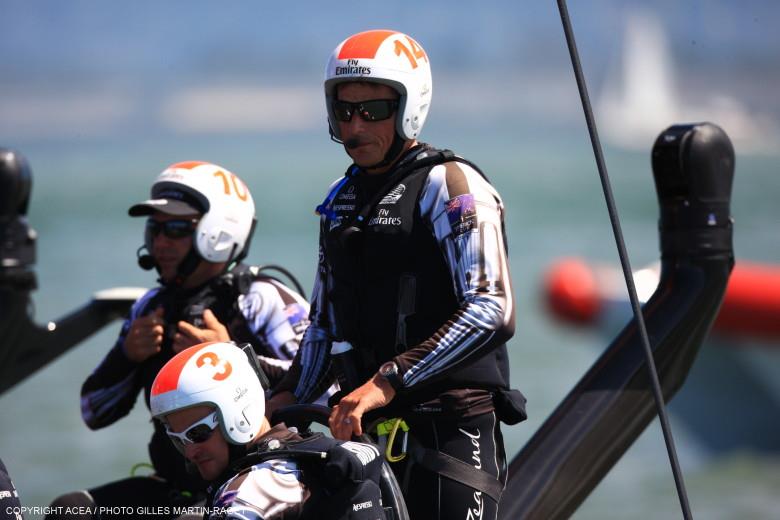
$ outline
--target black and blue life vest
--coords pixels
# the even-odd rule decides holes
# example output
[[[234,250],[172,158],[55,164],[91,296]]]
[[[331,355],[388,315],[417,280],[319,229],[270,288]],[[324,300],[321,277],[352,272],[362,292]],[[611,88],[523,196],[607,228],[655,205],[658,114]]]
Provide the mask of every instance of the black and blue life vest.
[[[339,338],[355,346],[361,360],[360,375],[366,380],[384,362],[432,337],[459,309],[451,275],[433,231],[420,215],[420,197],[430,171],[435,165],[454,161],[467,163],[478,171],[477,167],[449,151],[436,150],[424,145],[407,155],[407,159],[386,174],[367,175],[355,169],[348,172],[345,178],[330,194],[322,229],[332,283],[328,297],[334,307]],[[423,402],[451,389],[477,389],[496,390],[508,388],[509,374],[506,345],[502,343],[478,360],[417,391],[396,397],[410,404]]]

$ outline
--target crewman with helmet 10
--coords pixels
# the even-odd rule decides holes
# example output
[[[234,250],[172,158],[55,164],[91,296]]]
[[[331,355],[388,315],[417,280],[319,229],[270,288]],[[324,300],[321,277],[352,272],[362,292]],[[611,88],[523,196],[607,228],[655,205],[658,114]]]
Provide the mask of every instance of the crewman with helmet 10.
[[[107,427],[129,414],[142,390],[148,407],[153,381],[159,370],[176,354],[205,341],[233,341],[250,343],[272,380],[278,381],[290,365],[308,321],[309,305],[303,297],[274,278],[264,276],[255,268],[240,263],[247,255],[255,224],[255,202],[245,183],[228,169],[207,162],[192,161],[173,164],[160,173],[151,187],[151,198],[129,208],[130,217],[146,217],[143,247],[138,251],[141,268],[157,270],[160,285],[150,290],[134,303],[113,347],[81,387],[81,407],[83,420],[92,430]],[[185,464],[185,458],[171,445],[162,422],[155,420],[149,451],[154,473],[149,476],[133,476],[93,488],[60,496],[51,505],[86,506],[92,511],[111,506],[142,506],[166,508],[191,504],[203,499],[207,482]]]
[[[506,460],[499,422],[513,424],[525,418],[524,397],[510,387],[506,343],[513,335],[515,310],[510,279],[502,199],[477,166],[448,150],[441,150],[418,141],[432,102],[432,79],[428,53],[411,36],[392,30],[371,30],[350,36],[335,48],[326,66],[324,88],[331,138],[342,145],[352,161],[345,174],[333,183],[318,211],[320,218],[320,253],[312,302],[311,321],[299,352],[300,361],[276,389],[269,407],[313,401],[329,381],[331,365],[339,367],[343,392],[333,408],[329,423],[332,434],[340,440],[363,434],[369,422],[387,417],[396,433],[400,424],[408,439],[407,456],[391,465],[404,489],[410,518],[495,518],[506,477]]]

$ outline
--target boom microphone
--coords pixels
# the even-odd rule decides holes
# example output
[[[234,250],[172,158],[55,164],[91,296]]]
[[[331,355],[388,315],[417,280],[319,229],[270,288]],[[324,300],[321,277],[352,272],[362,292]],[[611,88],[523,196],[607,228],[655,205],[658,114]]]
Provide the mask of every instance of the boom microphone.
[[[149,254],[141,254],[142,250],[146,249],[146,245],[140,247],[137,251],[137,258],[138,264],[142,269],[147,270],[151,270],[157,266],[156,262],[153,256]]]
[[[358,147],[364,144],[360,138],[356,137],[352,137],[343,142],[344,146],[348,149],[353,149]]]

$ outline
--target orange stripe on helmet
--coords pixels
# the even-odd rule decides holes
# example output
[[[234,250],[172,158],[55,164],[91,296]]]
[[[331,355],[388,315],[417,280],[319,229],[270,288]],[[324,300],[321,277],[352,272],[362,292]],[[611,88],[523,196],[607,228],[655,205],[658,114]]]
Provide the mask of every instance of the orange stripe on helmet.
[[[189,359],[202,349],[217,342],[207,342],[186,349],[180,352],[170,360],[160,371],[155,378],[151,391],[151,396],[162,394],[176,389],[183,368]]]
[[[357,59],[364,58],[373,59],[382,43],[389,37],[397,33],[396,31],[386,30],[372,30],[359,33],[346,40],[339,51],[338,59]]]
[[[192,169],[196,167],[207,163],[200,161],[182,161],[184,162],[175,163],[168,168],[174,169],[172,168],[181,169]]]

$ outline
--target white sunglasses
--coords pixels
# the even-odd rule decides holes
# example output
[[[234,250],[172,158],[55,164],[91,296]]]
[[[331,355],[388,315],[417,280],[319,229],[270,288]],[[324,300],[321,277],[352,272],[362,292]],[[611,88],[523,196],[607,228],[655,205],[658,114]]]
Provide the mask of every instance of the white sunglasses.
[[[212,435],[218,424],[218,413],[214,412],[209,414],[202,419],[194,423],[181,433],[171,431],[166,424],[166,433],[179,451],[183,452],[186,445],[206,442]]]

